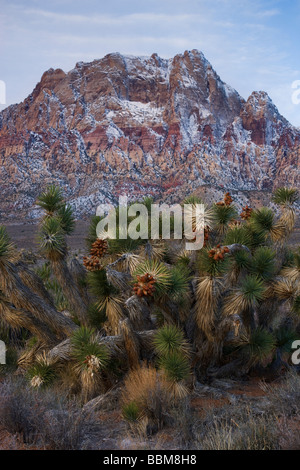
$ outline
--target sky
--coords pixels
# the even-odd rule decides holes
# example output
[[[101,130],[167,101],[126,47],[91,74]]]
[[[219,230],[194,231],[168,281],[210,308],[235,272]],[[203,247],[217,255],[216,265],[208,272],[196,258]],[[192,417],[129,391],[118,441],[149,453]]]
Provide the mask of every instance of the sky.
[[[161,57],[170,58],[187,50],[197,49],[203,52],[223,81],[235,88],[245,100],[255,90],[263,90],[267,92],[281,113],[294,125],[300,127],[300,0],[50,0],[0,0],[0,104],[5,99],[6,106],[23,101],[32,91],[44,72],[50,68],[61,68],[66,72],[74,68],[76,62],[98,59],[112,52],[135,55],[150,55],[155,52]],[[0,111],[5,105],[0,105]]]

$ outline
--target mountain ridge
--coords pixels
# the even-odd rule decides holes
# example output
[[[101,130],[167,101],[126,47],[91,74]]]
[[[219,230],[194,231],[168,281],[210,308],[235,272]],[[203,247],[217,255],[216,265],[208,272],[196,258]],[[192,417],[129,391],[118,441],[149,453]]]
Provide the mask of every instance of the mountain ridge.
[[[126,193],[133,198],[150,195],[157,199],[173,200],[206,185],[241,192],[240,202],[244,203],[243,191],[260,190],[268,192],[281,185],[299,186],[300,130],[292,126],[280,113],[266,92],[253,92],[246,101],[231,87],[223,82],[203,54],[195,49],[165,60],[156,54],[144,58],[113,53],[88,63],[79,62],[68,73],[60,69],[46,71],[30,95],[20,104],[11,105],[0,113],[0,167],[1,189],[0,218],[20,216],[32,220],[39,215],[35,205],[36,196],[47,184],[55,182],[62,187],[77,216],[95,212],[97,205],[103,202],[117,202],[118,195]]]

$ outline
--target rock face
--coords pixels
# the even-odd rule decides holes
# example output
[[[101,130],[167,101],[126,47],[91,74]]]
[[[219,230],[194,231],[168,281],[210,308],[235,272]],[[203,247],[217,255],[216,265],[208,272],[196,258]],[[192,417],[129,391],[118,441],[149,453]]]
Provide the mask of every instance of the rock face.
[[[300,130],[293,127],[280,114],[266,93],[254,91],[246,103],[236,91],[223,82],[200,51],[192,50],[168,60],[156,56],[138,58],[114,53],[89,63],[77,63],[74,69],[67,73],[59,69],[46,71],[32,93],[20,104],[10,106],[0,113],[0,173],[1,189],[0,218],[13,217],[33,218],[38,214],[34,204],[37,196],[47,184],[55,182],[63,188],[67,198],[73,206],[77,216],[94,212],[99,203],[111,201],[116,202],[119,195],[126,194],[133,198],[147,195],[172,200],[205,185],[225,190],[268,190],[281,185],[299,185]]]

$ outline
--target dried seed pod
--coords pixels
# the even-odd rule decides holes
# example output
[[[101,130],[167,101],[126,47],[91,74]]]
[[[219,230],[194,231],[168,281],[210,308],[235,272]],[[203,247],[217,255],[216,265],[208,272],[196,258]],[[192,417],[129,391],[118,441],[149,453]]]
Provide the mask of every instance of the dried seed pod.
[[[100,258],[106,253],[108,249],[108,245],[107,240],[99,239],[97,239],[92,245],[90,252],[90,255],[93,256]]]
[[[219,243],[216,248],[217,249],[212,249],[208,252],[208,256],[218,262],[224,260],[224,255],[230,252],[229,251],[228,247],[223,247],[223,249]]]
[[[96,271],[102,269],[102,266],[100,261],[97,257],[93,256],[89,256],[91,257],[83,257],[83,263],[85,267],[88,271]]]
[[[141,276],[137,275],[137,281],[134,285],[133,290],[134,294],[135,294],[140,297],[147,296],[153,296],[153,295],[155,291],[155,284],[156,282],[152,275],[148,273],[144,274],[146,275]]]
[[[253,209],[249,207],[248,206],[247,204],[243,209],[240,215],[243,220],[248,220],[250,218],[253,211]]]
[[[232,204],[231,203],[233,202],[233,200],[229,192],[227,192],[224,197],[224,204],[228,206]]]

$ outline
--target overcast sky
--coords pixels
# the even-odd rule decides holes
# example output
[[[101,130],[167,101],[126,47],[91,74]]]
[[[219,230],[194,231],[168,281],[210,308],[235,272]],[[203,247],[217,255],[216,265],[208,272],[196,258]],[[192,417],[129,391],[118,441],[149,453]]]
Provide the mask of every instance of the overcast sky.
[[[6,105],[21,101],[30,94],[45,70],[51,67],[69,71],[79,61],[91,61],[112,52],[139,55],[150,55],[155,52],[162,57],[168,58],[188,50],[197,49],[202,51],[224,81],[235,88],[246,100],[253,90],[266,90],[282,114],[294,125],[300,126],[300,105],[292,102],[292,83],[300,79],[300,0],[104,0],[0,0],[0,79],[6,83]]]

